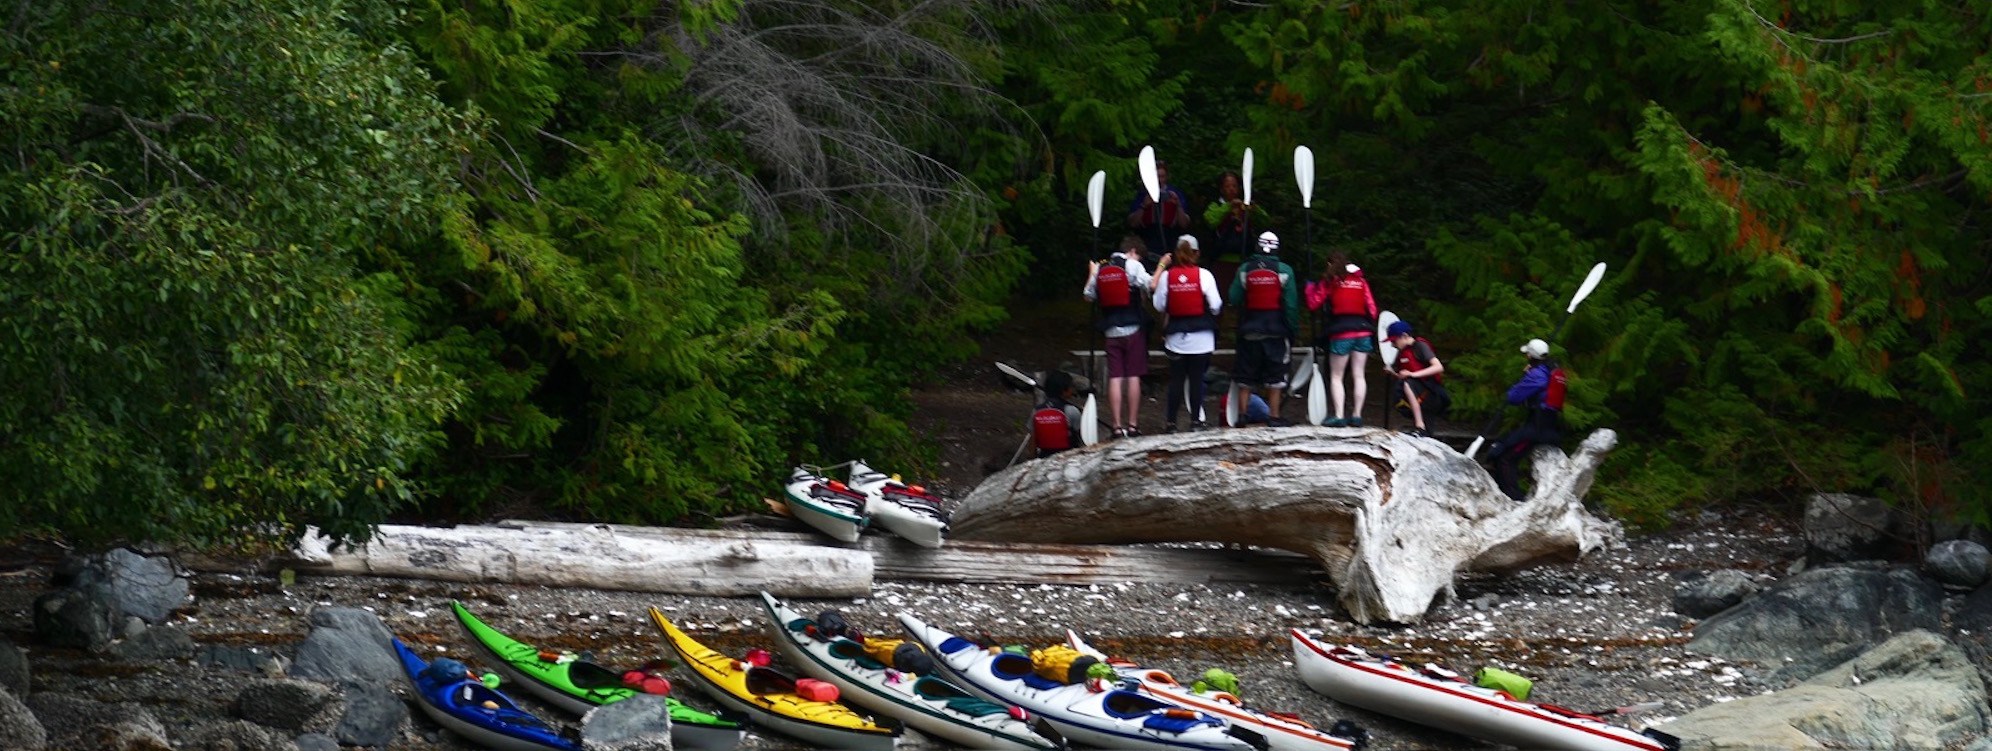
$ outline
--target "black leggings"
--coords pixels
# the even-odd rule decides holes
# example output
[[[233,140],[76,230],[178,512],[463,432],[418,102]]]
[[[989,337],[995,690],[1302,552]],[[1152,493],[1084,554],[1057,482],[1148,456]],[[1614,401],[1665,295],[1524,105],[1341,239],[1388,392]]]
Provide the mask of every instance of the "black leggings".
[[[1166,397],[1165,417],[1168,424],[1175,425],[1180,411],[1185,403],[1184,396],[1186,383],[1190,397],[1189,403],[1194,405],[1190,418],[1193,423],[1202,420],[1202,409],[1206,394],[1205,375],[1210,365],[1212,354],[1180,354],[1168,353],[1169,361],[1169,380]]]

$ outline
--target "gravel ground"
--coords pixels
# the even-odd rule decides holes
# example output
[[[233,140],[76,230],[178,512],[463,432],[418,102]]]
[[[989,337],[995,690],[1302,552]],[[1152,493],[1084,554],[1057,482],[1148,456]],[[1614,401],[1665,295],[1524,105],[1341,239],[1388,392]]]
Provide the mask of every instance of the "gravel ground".
[[[1038,646],[1061,640],[1067,627],[1080,631],[1097,647],[1185,677],[1219,666],[1240,675],[1245,700],[1259,707],[1298,713],[1322,728],[1344,717],[1369,728],[1376,750],[1494,747],[1339,704],[1304,687],[1293,665],[1287,630],[1294,627],[1328,642],[1350,643],[1468,672],[1481,665],[1499,665],[1537,679],[1538,698],[1582,710],[1660,700],[1665,708],[1625,719],[1630,726],[1657,723],[1707,704],[1780,688],[1758,677],[1769,670],[1691,655],[1684,650],[1693,623],[1671,612],[1671,599],[1681,575],[1721,568],[1738,568],[1770,581],[1802,554],[1801,545],[1788,521],[1761,515],[1706,516],[1691,528],[1638,537],[1576,563],[1538,568],[1509,577],[1475,576],[1459,582],[1457,597],[1416,627],[1372,627],[1351,623],[1319,582],[1245,586],[1106,584],[1083,587],[954,585],[880,581],[870,597],[848,601],[796,600],[789,604],[808,614],[834,607],[868,633],[897,632],[893,614],[907,611],[967,637]],[[759,600],[493,585],[472,586],[384,579],[302,577],[286,588],[270,577],[203,573],[195,580],[196,603],[174,618],[198,642],[267,647],[286,654],[304,637],[306,614],[317,605],[366,606],[404,639],[463,658],[470,652],[446,606],[450,598],[463,598],[482,618],[524,640],[571,649],[588,649],[610,664],[635,664],[663,650],[643,612],[652,603],[714,649],[734,654],[768,643]],[[32,647],[34,689],[145,703],[172,729],[225,717],[240,674],[176,664],[119,664],[76,652]],[[30,604],[47,572],[38,565],[0,576],[0,631],[27,645]],[[459,748],[455,740],[418,715],[404,748]],[[796,743],[756,734],[747,749],[795,749]],[[689,703],[710,707],[683,679],[676,683]]]

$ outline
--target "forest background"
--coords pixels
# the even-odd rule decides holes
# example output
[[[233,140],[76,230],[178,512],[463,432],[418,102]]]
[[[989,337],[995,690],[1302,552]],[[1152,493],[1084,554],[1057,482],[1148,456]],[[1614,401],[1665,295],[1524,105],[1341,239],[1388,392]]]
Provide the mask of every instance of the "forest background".
[[[1095,169],[1109,173],[1108,227],[1135,190],[1134,151],[1153,143],[1198,203],[1248,146],[1259,156],[1255,196],[1278,228],[1313,222],[1313,261],[1332,245],[1362,260],[1381,296],[1435,337],[1466,417],[1489,414],[1514,371],[1516,344],[1547,329],[1593,262],[1611,272],[1556,344],[1572,373],[1572,427],[1615,426],[1627,440],[1593,494],[1614,514],[1655,525],[1684,509],[1844,489],[1982,523],[1991,509],[1992,417],[1984,393],[1992,303],[1984,212],[1992,198],[1992,5],[1795,0],[1375,2],[644,0],[393,2],[384,0],[19,1],[0,18],[0,495],[0,539],[43,533],[86,544],[136,539],[224,542],[317,526],[355,538],[386,518],[463,519],[524,503],[560,515],[619,522],[692,522],[751,507],[790,464],[865,455],[912,467],[936,458],[907,427],[909,386],[963,356],[1016,305],[1075,292],[1089,255],[1083,185]],[[1294,145],[1313,149],[1320,173],[1310,218],[1287,180]]]

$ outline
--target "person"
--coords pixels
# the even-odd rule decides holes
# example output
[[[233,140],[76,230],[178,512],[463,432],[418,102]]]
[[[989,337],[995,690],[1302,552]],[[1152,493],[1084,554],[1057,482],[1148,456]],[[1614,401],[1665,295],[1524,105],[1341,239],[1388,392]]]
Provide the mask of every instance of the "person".
[[[1082,412],[1072,404],[1077,399],[1077,391],[1072,375],[1062,370],[1053,370],[1046,376],[1042,385],[1046,400],[1039,404],[1032,416],[1032,439],[1040,459],[1081,445],[1080,431]]]
[[[1500,489],[1512,499],[1519,501],[1525,498],[1517,479],[1519,462],[1535,445],[1559,443],[1562,439],[1561,415],[1565,400],[1567,377],[1550,357],[1548,344],[1540,339],[1531,339],[1520,349],[1527,359],[1522,376],[1506,393],[1507,404],[1524,406],[1528,413],[1521,425],[1497,439],[1488,449],[1488,456],[1494,464],[1494,476]]]
[[[1265,423],[1269,423],[1272,418],[1272,413],[1266,401],[1257,394],[1247,392],[1246,407],[1241,411],[1239,426]],[[1228,409],[1228,401],[1231,396],[1227,388],[1226,393],[1220,398],[1219,409]]]
[[[1147,375],[1146,299],[1153,279],[1142,263],[1143,241],[1134,235],[1127,235],[1120,243],[1120,249],[1104,263],[1089,261],[1088,279],[1083,291],[1084,298],[1097,304],[1099,313],[1098,326],[1102,330],[1107,367],[1107,393],[1114,437],[1139,436],[1139,409],[1141,402],[1141,378]]]
[[[1326,349],[1329,354],[1327,389],[1330,397],[1331,413],[1322,423],[1328,427],[1362,427],[1361,409],[1366,397],[1365,368],[1368,354],[1375,351],[1375,321],[1379,311],[1361,269],[1349,261],[1345,252],[1338,250],[1329,254],[1327,265],[1319,282],[1308,286],[1308,308],[1326,318],[1314,343],[1317,349]],[[1345,399],[1345,376],[1353,377],[1352,399]]]
[[[1412,436],[1430,437],[1427,420],[1442,417],[1449,411],[1451,399],[1443,384],[1444,366],[1426,339],[1416,336],[1410,323],[1401,320],[1392,323],[1385,334],[1398,349],[1396,362],[1390,366],[1392,374],[1401,385],[1401,397],[1397,404],[1400,412],[1413,420]]]
[[[1190,221],[1187,197],[1170,183],[1167,163],[1158,161],[1156,167],[1160,193],[1160,206],[1148,195],[1144,187],[1130,204],[1126,220],[1127,226],[1143,239],[1151,255],[1161,256],[1170,250],[1165,238],[1186,231]]]
[[[1180,409],[1188,406],[1193,430],[1204,429],[1203,406],[1205,395],[1204,379],[1215,347],[1216,316],[1222,311],[1222,303],[1212,274],[1196,266],[1200,256],[1197,238],[1187,234],[1179,237],[1174,255],[1161,259],[1155,275],[1162,278],[1153,291],[1152,304],[1157,311],[1166,314],[1164,348],[1170,360],[1165,432],[1176,432]]]
[[[1227,170],[1221,175],[1218,188],[1218,198],[1205,207],[1204,222],[1212,228],[1215,240],[1212,253],[1205,264],[1216,274],[1220,287],[1228,288],[1237,268],[1248,257],[1246,232],[1251,224],[1262,224],[1265,217],[1264,211],[1255,206],[1244,203],[1241,178],[1236,171]]]
[[[1268,230],[1258,237],[1255,254],[1243,264],[1230,286],[1226,305],[1242,311],[1239,318],[1237,352],[1233,377],[1235,382],[1250,389],[1256,387],[1264,390],[1271,414],[1267,424],[1273,427],[1285,427],[1288,423],[1279,416],[1288,375],[1291,340],[1299,332],[1299,291],[1292,268],[1278,258],[1279,238]]]

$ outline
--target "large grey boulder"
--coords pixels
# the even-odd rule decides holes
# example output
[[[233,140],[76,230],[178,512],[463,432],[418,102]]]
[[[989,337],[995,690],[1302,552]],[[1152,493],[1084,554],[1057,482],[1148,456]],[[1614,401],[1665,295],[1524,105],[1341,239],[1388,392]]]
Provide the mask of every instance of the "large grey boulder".
[[[1893,511],[1882,499],[1839,493],[1817,493],[1808,498],[1803,520],[1803,535],[1807,544],[1807,560],[1814,564],[1871,560],[1885,557],[1894,523]]]
[[[348,683],[345,687],[345,710],[333,733],[341,745],[354,746],[388,747],[398,739],[409,716],[407,705],[395,694],[379,685]]]
[[[236,712],[238,717],[256,724],[287,731],[294,735],[303,731],[329,729],[336,714],[339,697],[330,687],[314,682],[299,680],[256,680],[246,685],[237,693]]]
[[[104,554],[99,564],[105,579],[117,594],[123,613],[141,618],[151,623],[159,623],[190,600],[188,579],[179,573],[169,559],[162,556],[147,556],[119,547]]]
[[[1925,563],[1933,576],[1945,585],[1967,589],[1973,589],[1985,584],[1992,569],[1992,556],[1982,544],[1968,540],[1949,540],[1933,546],[1925,557]]]
[[[950,526],[958,539],[1017,542],[1114,544],[1201,541],[1245,544],[1293,551],[1316,558],[1332,580],[1341,604],[1356,622],[1418,622],[1466,572],[1504,572],[1576,559],[1622,538],[1618,524],[1589,514],[1583,502],[1598,468],[1618,440],[1610,429],[1592,432],[1571,455],[1552,447],[1535,451],[1531,494],[1519,504],[1502,493],[1485,469],[1442,442],[1381,429],[1289,427],[1179,433],[1118,440],[1020,464],[983,480],[954,510]]]
[[[298,751],[298,747],[291,737],[278,731],[242,720],[234,720],[198,726],[185,732],[176,740],[175,751]]]
[[[15,749],[22,751],[40,751],[46,747],[47,741],[46,731],[32,711],[13,696],[7,689],[0,687],[0,748]]]
[[[74,647],[96,652],[106,650],[115,638],[119,615],[119,607],[115,592],[104,582],[91,579],[37,597],[33,605],[33,621],[36,638],[42,643],[54,646]]]
[[[583,716],[581,730],[583,751],[671,751],[669,707],[660,695],[640,694],[631,698],[592,709]]]
[[[1697,619],[1709,617],[1738,604],[1762,588],[1746,573],[1732,569],[1722,569],[1686,581],[1678,586],[1673,601],[1673,608],[1678,614]]]
[[[1917,629],[1938,629],[1942,596],[1939,586],[1908,569],[1877,570],[1872,568],[1832,567],[1805,571],[1791,577],[1755,597],[1700,624],[1687,650],[1724,658],[1787,665],[1780,673],[1794,677],[1805,677],[1853,657],[1893,635]]]
[[[294,741],[299,751],[339,751],[340,747],[337,741],[330,736],[319,733],[305,733],[296,737]]]
[[[376,615],[361,609],[345,607],[318,607],[312,613],[309,619],[312,629],[299,647],[290,670],[291,676],[330,683],[356,682],[376,686],[389,686],[404,680],[403,670],[391,646],[392,636]]]
[[[1789,689],[1704,707],[1660,728],[1683,739],[1683,751],[1766,749],[1856,749],[1886,751],[1950,748],[1986,733],[1989,721],[1984,683],[1960,648],[1932,632],[1918,630],[1900,634],[1874,649]]]
[[[142,706],[134,702],[106,703],[68,694],[43,692],[31,695],[24,702],[34,713],[47,733],[49,747],[55,749],[105,749],[111,751],[171,751],[164,725]]]
[[[0,690],[5,690],[18,695],[25,695],[30,687],[30,670],[27,653],[6,639],[0,636]]]

